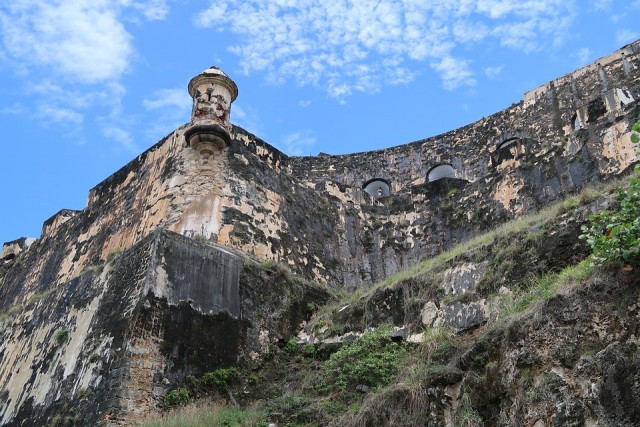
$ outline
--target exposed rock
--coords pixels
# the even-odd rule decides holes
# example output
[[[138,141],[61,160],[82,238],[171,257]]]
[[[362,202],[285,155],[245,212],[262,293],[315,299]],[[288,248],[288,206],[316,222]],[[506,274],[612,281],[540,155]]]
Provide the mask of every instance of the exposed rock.
[[[81,425],[93,425],[106,416],[113,420],[120,420],[154,411],[166,390],[180,384],[188,373],[198,375],[224,366],[252,366],[268,352],[268,343],[291,337],[308,314],[306,307],[307,302],[323,303],[329,295],[321,288],[294,281],[278,270],[269,274],[226,249],[200,243],[173,233],[159,230],[124,252],[114,261],[88,271],[23,308],[21,315],[2,325],[3,337],[0,346],[3,363],[1,389],[9,392],[0,409],[3,425],[22,423],[45,425],[54,415],[63,411]],[[57,332],[65,330],[68,336],[63,343],[56,340]],[[261,339],[266,333],[267,341]]]
[[[478,283],[484,278],[484,274],[487,266],[486,262],[478,264],[467,263],[457,266],[445,271],[443,283],[445,294],[458,295],[466,292],[475,288]]]
[[[475,302],[467,304],[456,303],[443,309],[444,314],[443,317],[442,324],[454,327],[459,330],[465,330],[480,325],[485,320],[484,311],[484,301],[480,302]]]

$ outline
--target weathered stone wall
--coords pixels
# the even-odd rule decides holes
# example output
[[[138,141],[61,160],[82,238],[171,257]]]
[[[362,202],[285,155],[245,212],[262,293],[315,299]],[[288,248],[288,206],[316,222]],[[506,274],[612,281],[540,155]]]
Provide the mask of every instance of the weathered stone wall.
[[[253,366],[268,352],[269,343],[290,338],[308,314],[307,302],[323,303],[329,295],[322,289],[293,279],[278,270],[268,271],[223,248],[211,246],[161,229],[103,266],[89,269],[69,282],[48,287],[13,311],[12,315],[0,321],[0,421],[2,425],[93,425],[105,419],[118,423],[156,409],[167,390],[180,384],[187,374],[201,375],[218,368],[232,366]]]
[[[232,132],[232,143],[207,162],[184,141],[185,126],[177,130],[90,191],[86,209],[80,212],[64,210],[45,223],[34,263],[19,277],[9,273],[0,292],[0,309],[14,304],[18,294],[27,295],[43,284],[70,280],[89,266],[105,259],[110,252],[131,246],[159,227],[243,250],[259,258],[288,263],[295,272],[347,289],[379,280],[484,228],[534,209],[594,181],[621,173],[637,160],[629,137],[630,127],[640,114],[636,99],[640,98],[639,41],[589,66],[528,92],[520,103],[473,124],[436,137],[389,149],[351,155],[290,158],[237,126]],[[391,195],[373,203],[370,195],[362,190],[362,184],[377,177],[390,183]],[[428,172],[442,163],[452,165],[456,176],[427,183]]]
[[[328,179],[358,188],[370,179],[382,178],[390,182],[394,192],[407,191],[410,186],[424,184],[430,168],[443,163],[451,164],[456,172],[456,177],[472,182],[484,178],[496,168],[502,171],[519,167],[516,161],[508,165],[497,164],[495,157],[501,143],[515,137],[526,144],[521,153],[531,153],[542,162],[548,162],[552,156],[571,157],[577,152],[576,115],[580,116],[582,128],[590,130],[587,142],[598,161],[598,170],[604,174],[618,173],[627,168],[634,159],[634,150],[628,141],[619,141],[628,130],[624,125],[617,125],[632,111],[632,105],[640,96],[640,58],[640,42],[636,42],[592,64],[526,93],[522,101],[504,110],[470,125],[435,137],[387,149],[339,156],[323,155],[316,157],[292,157],[288,164],[289,171],[300,180],[314,183]],[[580,183],[567,182],[568,186],[580,186]],[[565,171],[558,169],[554,173],[561,176]],[[563,148],[559,154],[554,148]],[[614,138],[610,133],[618,131]]]

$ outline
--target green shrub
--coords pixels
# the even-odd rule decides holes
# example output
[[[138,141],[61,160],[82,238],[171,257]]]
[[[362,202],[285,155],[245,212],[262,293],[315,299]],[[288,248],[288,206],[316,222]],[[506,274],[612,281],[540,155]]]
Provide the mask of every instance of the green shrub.
[[[189,401],[190,397],[188,390],[181,388],[177,390],[172,390],[167,393],[164,397],[163,402],[164,406],[167,408],[186,405]]]
[[[322,391],[344,390],[348,388],[354,388],[359,384],[375,387],[383,386],[391,382],[398,372],[402,358],[406,353],[405,347],[401,344],[392,341],[390,337],[390,327],[381,327],[373,331],[367,332],[355,341],[344,343],[340,349],[331,355],[329,359],[324,365],[321,372],[322,378],[318,387]]]
[[[619,190],[617,197],[618,208],[590,215],[588,225],[583,225],[580,239],[584,240],[592,249],[591,261],[594,266],[601,265],[608,261],[633,263],[638,261],[638,257],[640,253],[640,178],[631,177],[627,187]],[[631,137],[633,143],[637,144],[640,139],[638,132],[640,132],[640,121],[633,126],[634,132]],[[640,166],[636,164],[635,173],[640,172]]]
[[[214,371],[205,373],[202,378],[202,384],[215,390],[219,392],[225,392],[232,383],[238,381],[240,378],[240,373],[236,368],[232,367],[230,368],[224,368],[218,369]]]
[[[304,357],[311,358],[315,358],[317,355],[317,351],[316,347],[312,344],[306,344],[301,347],[301,352]]]
[[[188,386],[192,388],[196,388],[199,386],[200,382],[194,375],[190,374],[185,378],[185,381]]]
[[[297,340],[294,338],[290,338],[287,342],[284,347],[285,351],[292,354],[297,352],[298,348]]]
[[[59,345],[61,345],[66,342],[69,336],[70,331],[66,328],[64,328],[57,331],[56,332],[53,337],[55,342]]]

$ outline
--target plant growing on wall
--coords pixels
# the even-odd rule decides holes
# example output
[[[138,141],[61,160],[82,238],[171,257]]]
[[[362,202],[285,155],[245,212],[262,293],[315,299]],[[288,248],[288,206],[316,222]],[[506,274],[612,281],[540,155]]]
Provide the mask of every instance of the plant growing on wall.
[[[190,397],[188,390],[184,388],[179,388],[181,389],[173,390],[169,391],[164,397],[163,402],[165,408],[167,408],[186,405],[189,401]]]
[[[55,333],[53,338],[57,345],[61,345],[66,342],[69,336],[70,331],[66,328],[64,328],[59,330]]]
[[[592,248],[591,260],[593,265],[601,265],[609,261],[613,261],[629,263],[637,263],[640,253],[640,178],[636,177],[640,169],[640,165],[636,165],[634,169],[636,175],[629,179],[628,186],[620,190],[617,196],[618,208],[590,215],[588,225],[583,225],[581,238]],[[636,144],[640,141],[640,120],[633,125],[632,142]],[[640,155],[640,149],[635,151]]]
[[[402,344],[392,341],[390,335],[391,327],[383,326],[375,330],[367,332],[355,341],[344,343],[340,349],[331,355],[330,359],[325,363],[321,373],[322,378],[318,387],[319,391],[329,391],[350,389],[355,390],[357,385],[364,385],[370,387],[378,387],[383,386],[391,382],[399,370],[401,361],[406,353],[406,349]]]

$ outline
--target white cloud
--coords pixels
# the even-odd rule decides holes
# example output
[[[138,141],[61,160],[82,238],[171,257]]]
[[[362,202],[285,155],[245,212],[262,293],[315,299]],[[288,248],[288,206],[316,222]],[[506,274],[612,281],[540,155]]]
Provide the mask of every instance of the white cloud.
[[[626,43],[632,42],[640,37],[640,33],[631,30],[625,29],[621,29],[616,32],[616,38],[617,42],[621,44]]]
[[[490,78],[495,78],[499,75],[500,75],[503,69],[504,69],[504,65],[498,65],[500,66],[486,67],[484,70],[485,75]]]
[[[592,53],[590,49],[585,47],[584,48],[580,48],[576,53],[578,59],[580,64],[582,65],[586,64],[591,61],[592,57]]]
[[[157,20],[164,20],[170,10],[165,0],[150,0],[146,2],[142,1],[132,3],[131,6],[135,9],[139,10],[147,19],[152,21]]]
[[[449,56],[448,56],[437,62],[433,62],[430,66],[439,73],[442,79],[444,88],[448,90],[454,90],[462,86],[474,86],[477,81],[473,78],[473,74],[469,66],[469,62]]]
[[[312,101],[308,100],[300,100],[297,104],[298,106],[302,108],[306,108],[310,106],[312,103]]]
[[[313,85],[324,88],[331,96],[341,100],[355,92],[376,92],[382,85],[408,83],[414,78],[415,62],[428,61],[443,80],[443,85],[450,89],[474,83],[474,72],[469,62],[456,51],[491,39],[505,46],[525,51],[530,51],[560,43],[574,16],[574,0],[471,0],[449,1],[379,0],[373,4],[354,0],[282,0],[266,2],[261,0],[212,0],[209,7],[195,17],[195,25],[233,33],[238,41],[228,49],[238,56],[244,73],[262,72],[268,80],[278,84],[290,79],[301,85]]]
[[[12,105],[0,108],[0,113],[2,114],[17,115],[22,115],[27,113],[27,109],[26,108],[23,104],[19,103],[14,103]]]
[[[104,136],[115,141],[124,148],[129,151],[136,154],[140,151],[133,141],[133,138],[129,132],[122,128],[117,126],[111,125],[107,125],[101,129]]]
[[[145,98],[143,101],[143,106],[148,110],[155,110],[165,108],[170,108],[179,110],[180,112],[189,111],[192,103],[192,100],[187,92],[182,88],[180,89],[163,89],[154,92],[150,98]]]
[[[156,91],[142,101],[143,107],[148,111],[153,112],[154,118],[147,127],[146,136],[150,139],[158,138],[166,134],[182,124],[189,121],[192,103],[192,100],[187,91],[182,88],[177,89],[164,89]]]
[[[609,11],[611,8],[613,4],[613,0],[589,0],[589,5],[591,9],[598,11]]]
[[[615,23],[617,23],[626,17],[628,15],[625,13],[621,13],[619,14],[615,14],[610,16],[610,20]]]
[[[23,80],[25,87],[18,89],[29,96],[21,108],[13,110],[15,114],[30,114],[43,124],[55,124],[63,130],[73,129],[72,135],[75,140],[82,137],[85,117],[92,108],[98,108],[104,113],[95,119],[104,136],[117,141],[119,145],[134,153],[139,151],[130,132],[125,129],[134,129],[132,116],[122,112],[122,101],[126,91],[120,81],[134,58],[133,36],[128,32],[126,26],[142,18],[150,20],[164,19],[168,13],[167,0],[13,0],[0,7],[0,50],[5,66],[13,68],[18,78]]]
[[[62,107],[49,104],[41,104],[37,111],[37,115],[42,122],[49,123],[60,123],[64,125],[80,125],[84,120],[84,116],[76,111]]]
[[[71,81],[83,83],[94,83],[118,78],[127,70],[129,59],[133,52],[130,35],[118,19],[118,7],[111,6],[105,1],[90,1],[74,0],[54,2],[43,2],[39,0],[15,0],[4,12],[0,12],[0,21],[2,28],[2,38],[6,51],[14,58],[31,66],[47,68],[51,72],[62,76]]]
[[[124,26],[124,22],[135,17],[135,13],[140,13],[149,20],[164,19],[169,11],[165,0],[143,0],[139,1],[123,0],[13,0],[0,10],[0,37],[5,57],[17,64],[23,64],[33,71],[34,68],[51,75],[57,75],[68,82],[90,84],[119,79],[127,71],[134,52],[131,35]]]
[[[232,123],[236,124],[246,130],[255,134],[263,135],[263,138],[267,136],[262,131],[262,127],[260,118],[257,112],[252,107],[245,107],[240,104],[234,103],[231,109],[231,114],[230,118]]]
[[[317,139],[308,131],[301,132],[296,132],[285,136],[283,139],[284,152],[289,155],[296,156],[309,155],[311,147],[315,145]]]

